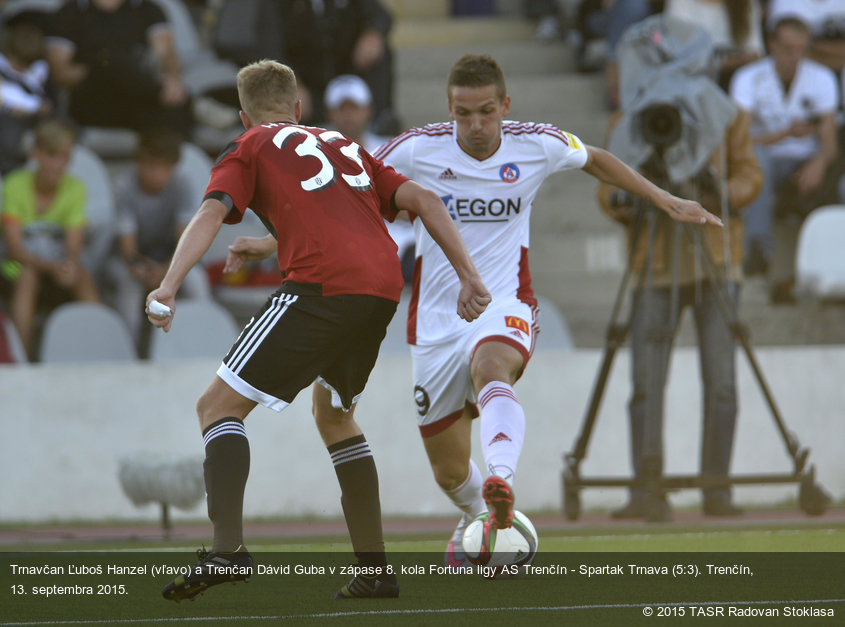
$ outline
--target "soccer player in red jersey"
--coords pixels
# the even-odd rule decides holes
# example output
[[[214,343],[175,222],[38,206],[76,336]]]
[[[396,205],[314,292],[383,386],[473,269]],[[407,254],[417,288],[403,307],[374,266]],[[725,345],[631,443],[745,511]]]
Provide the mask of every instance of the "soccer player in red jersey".
[[[301,390],[313,383],[314,419],[334,464],[342,494],[342,503],[353,548],[363,570],[336,593],[335,598],[399,596],[398,581],[386,566],[376,468],[370,448],[353,416],[355,404],[365,385],[399,298],[403,282],[395,245],[382,218],[393,219],[398,210],[408,210],[420,218],[451,263],[461,283],[456,315],[470,322],[483,312],[491,298],[439,196],[392,170],[339,132],[298,125],[301,110],[292,69],[267,59],[244,67],[238,74],[238,89],[245,132],[222,153],[214,167],[203,203],[183,233],[163,283],[146,298],[150,322],[168,331],[174,317],[149,314],[153,299],[169,307],[175,316],[174,297],[183,279],[210,246],[222,223],[239,223],[247,206],[259,215],[275,239],[264,239],[275,247],[283,282],[243,330],[196,405],[205,442],[205,481],[214,536],[211,552],[199,552],[200,561],[188,575],[179,576],[162,590],[165,597],[177,601],[195,596],[213,584],[248,579],[253,562],[243,543],[242,521],[243,495],[249,467],[249,448],[243,421],[257,403],[281,412]]]

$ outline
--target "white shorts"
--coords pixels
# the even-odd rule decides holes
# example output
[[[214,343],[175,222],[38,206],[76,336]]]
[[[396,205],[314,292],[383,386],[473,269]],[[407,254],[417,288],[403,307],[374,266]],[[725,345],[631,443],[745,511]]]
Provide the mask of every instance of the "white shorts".
[[[448,342],[433,345],[411,346],[414,382],[414,397],[417,410],[417,422],[423,437],[430,437],[444,430],[460,418],[467,405],[478,415],[475,406],[477,400],[470,376],[471,360],[478,346],[488,341],[498,341],[512,346],[523,355],[524,365],[527,365],[534,348],[536,335],[539,331],[536,307],[516,300],[492,305],[460,335],[450,338]]]

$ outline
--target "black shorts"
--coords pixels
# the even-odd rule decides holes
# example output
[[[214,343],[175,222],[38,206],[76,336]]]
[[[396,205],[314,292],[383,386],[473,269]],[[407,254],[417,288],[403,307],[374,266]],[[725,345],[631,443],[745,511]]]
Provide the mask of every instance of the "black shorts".
[[[300,391],[316,380],[332,391],[333,405],[338,408],[350,409],[363,390],[377,358],[379,347],[397,307],[397,302],[375,296],[363,295],[322,296],[320,286],[287,282],[273,294],[245,327],[224,359],[216,374],[238,393],[266,407],[280,411],[289,405]]]

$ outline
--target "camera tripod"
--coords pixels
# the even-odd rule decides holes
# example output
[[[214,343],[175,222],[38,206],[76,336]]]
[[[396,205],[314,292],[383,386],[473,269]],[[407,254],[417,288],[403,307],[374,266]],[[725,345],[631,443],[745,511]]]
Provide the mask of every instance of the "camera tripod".
[[[631,229],[631,242],[628,262],[617,292],[606,332],[605,348],[581,429],[571,452],[564,455],[564,469],[562,473],[564,515],[570,520],[576,520],[581,512],[580,491],[586,488],[626,487],[643,489],[647,499],[674,490],[696,488],[724,488],[733,485],[799,483],[799,506],[808,515],[822,515],[827,509],[832,499],[815,480],[815,467],[807,464],[810,450],[800,445],[795,435],[789,432],[782,417],[750,344],[748,330],[739,319],[734,303],[728,292],[727,281],[720,274],[709,247],[705,244],[697,247],[704,276],[710,281],[720,312],[746,357],[792,462],[792,472],[779,474],[751,474],[738,476],[666,475],[648,466],[649,458],[644,454],[641,475],[630,479],[615,477],[588,478],[581,475],[580,466],[585,457],[616,352],[625,342],[631,326],[634,309],[632,304],[625,321],[619,320],[633,271],[634,252],[645,221],[649,223],[649,243],[646,261],[639,273],[639,285],[650,287],[657,219],[668,219],[654,214],[662,213],[643,201],[635,205],[636,210]],[[678,268],[681,232],[695,242],[700,233],[692,224],[674,222],[674,230],[671,305],[674,309],[669,319],[676,320]],[[645,450],[659,445],[662,459],[662,416],[649,415],[646,420]],[[723,194],[722,207],[728,205]]]

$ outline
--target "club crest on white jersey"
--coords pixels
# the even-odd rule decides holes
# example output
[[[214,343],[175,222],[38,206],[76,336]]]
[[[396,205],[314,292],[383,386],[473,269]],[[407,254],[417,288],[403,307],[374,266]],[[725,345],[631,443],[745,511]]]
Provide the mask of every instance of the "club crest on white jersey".
[[[409,130],[383,145],[374,155],[403,174],[434,191],[440,196],[457,226],[472,257],[495,301],[515,300],[530,303],[534,301],[528,266],[529,222],[533,202],[543,181],[554,172],[583,167],[587,160],[587,150],[578,138],[551,125],[503,121],[501,145],[494,154],[483,160],[474,159],[459,147],[454,122],[434,124]],[[455,313],[459,284],[445,256],[420,223],[415,223],[416,255],[415,277],[408,324],[408,343],[422,345],[447,341],[468,327]],[[548,210],[563,210],[559,206]]]

